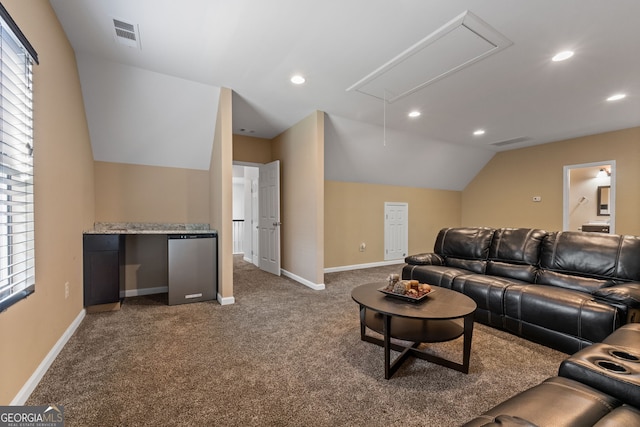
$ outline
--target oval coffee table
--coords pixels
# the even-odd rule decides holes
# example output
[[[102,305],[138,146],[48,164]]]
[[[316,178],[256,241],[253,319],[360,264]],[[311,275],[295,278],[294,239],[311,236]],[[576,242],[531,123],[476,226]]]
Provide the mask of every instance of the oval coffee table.
[[[473,318],[477,305],[472,299],[461,293],[444,288],[434,286],[432,291],[422,300],[414,302],[386,295],[378,290],[387,284],[380,282],[358,286],[352,290],[351,296],[360,307],[361,340],[384,346],[385,360],[385,378],[389,379],[410,355],[468,374],[473,328]],[[421,351],[418,347],[421,343],[429,343],[449,341],[464,335],[462,364]],[[366,334],[366,327],[383,335],[383,340]],[[390,358],[391,349],[402,353],[392,362]],[[407,346],[391,341],[392,338],[413,343]]]

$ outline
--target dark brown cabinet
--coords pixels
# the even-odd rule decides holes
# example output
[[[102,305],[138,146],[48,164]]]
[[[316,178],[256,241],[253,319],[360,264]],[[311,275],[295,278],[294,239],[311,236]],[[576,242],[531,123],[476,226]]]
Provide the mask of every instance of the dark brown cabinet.
[[[83,240],[83,259],[84,307],[119,302],[121,286],[124,282],[124,236],[111,234],[85,234]]]

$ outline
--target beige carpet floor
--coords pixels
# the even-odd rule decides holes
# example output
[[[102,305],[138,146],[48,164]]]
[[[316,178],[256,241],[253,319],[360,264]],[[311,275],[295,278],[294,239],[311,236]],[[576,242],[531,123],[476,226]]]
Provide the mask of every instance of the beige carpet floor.
[[[553,375],[566,355],[480,324],[475,326],[470,371],[467,375],[421,360],[411,359],[389,380],[384,379],[383,348],[360,340],[358,308],[349,295],[353,287],[366,282],[384,280],[389,273],[401,271],[400,265],[326,274],[324,291],[315,291],[286,278],[269,275],[235,257],[234,288],[236,303],[225,307],[213,302],[166,306],[166,294],[126,299],[120,311],[87,315],[29,399],[27,405],[63,404],[67,426],[458,426],[506,398]],[[428,350],[460,360],[462,338],[451,342],[429,345]]]

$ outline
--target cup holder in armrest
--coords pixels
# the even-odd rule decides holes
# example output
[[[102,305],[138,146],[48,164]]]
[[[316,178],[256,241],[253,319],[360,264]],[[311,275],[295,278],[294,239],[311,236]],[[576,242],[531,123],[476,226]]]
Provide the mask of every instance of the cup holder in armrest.
[[[561,363],[558,374],[563,377],[577,381],[601,391],[633,406],[640,407],[640,356],[636,352],[625,347],[620,347],[602,343],[596,343],[576,353]]]
[[[609,360],[600,359],[593,362],[601,368],[611,372],[614,372],[620,374],[628,374],[631,372],[624,367],[614,362]]]
[[[636,355],[620,350],[611,350],[610,349],[609,354],[616,358],[632,362],[640,362],[640,357]]]

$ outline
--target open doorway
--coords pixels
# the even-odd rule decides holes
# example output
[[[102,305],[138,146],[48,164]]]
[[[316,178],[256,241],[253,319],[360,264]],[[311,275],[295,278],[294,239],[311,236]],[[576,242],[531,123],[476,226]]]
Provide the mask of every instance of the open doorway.
[[[615,203],[616,165],[614,160],[574,165],[564,166],[563,217],[563,231],[594,231],[615,234],[615,216],[616,212]]]
[[[246,261],[259,267],[258,221],[259,203],[258,191],[259,179],[259,165],[247,164],[233,164],[233,220],[234,224],[233,233],[233,255],[240,256]]]
[[[276,160],[266,164],[233,164],[233,216],[234,227],[233,236],[234,256],[242,256],[243,260],[252,264],[267,272],[277,275],[281,275],[280,220],[280,162]]]

